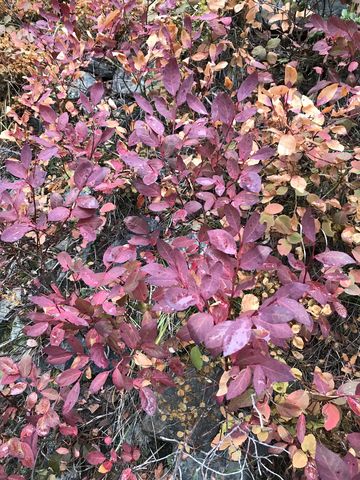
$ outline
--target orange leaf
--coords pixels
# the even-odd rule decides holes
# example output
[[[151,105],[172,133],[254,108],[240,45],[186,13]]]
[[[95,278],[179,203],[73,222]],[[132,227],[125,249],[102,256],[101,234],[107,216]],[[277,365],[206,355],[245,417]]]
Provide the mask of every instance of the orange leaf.
[[[333,429],[339,424],[341,415],[339,410],[335,405],[331,403],[326,403],[322,408],[322,413],[325,418],[325,421],[324,426],[325,430],[329,431]]]
[[[307,408],[310,402],[310,397],[307,391],[301,390],[297,390],[288,395],[285,400],[284,400],[276,407],[279,413],[282,417],[289,418],[299,417]]]
[[[276,203],[271,203],[266,206],[264,210],[265,213],[273,215],[280,213],[281,213],[284,207],[280,204]]]
[[[317,101],[317,106],[320,106],[332,100],[336,93],[338,88],[338,83],[333,84],[329,85],[322,90],[318,96]]]
[[[285,85],[290,87],[294,85],[296,83],[297,79],[297,70],[293,67],[289,65],[286,65],[285,70]]]

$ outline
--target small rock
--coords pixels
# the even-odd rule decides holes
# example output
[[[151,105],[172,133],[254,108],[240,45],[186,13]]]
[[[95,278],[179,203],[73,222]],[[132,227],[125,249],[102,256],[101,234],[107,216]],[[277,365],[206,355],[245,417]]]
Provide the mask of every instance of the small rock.
[[[80,92],[84,93],[88,92],[87,91],[96,81],[95,77],[87,72],[82,72],[82,74],[81,78],[77,79],[70,87],[68,93],[68,98],[71,100],[77,100],[80,96]]]
[[[93,59],[88,63],[90,64],[86,67],[86,71],[95,77],[104,80],[111,80],[114,76],[117,67],[105,59]]]
[[[119,68],[117,69],[113,78],[112,87],[112,92],[117,95],[128,96],[137,91],[139,87],[138,85],[134,83],[129,75],[126,74],[124,70]]]

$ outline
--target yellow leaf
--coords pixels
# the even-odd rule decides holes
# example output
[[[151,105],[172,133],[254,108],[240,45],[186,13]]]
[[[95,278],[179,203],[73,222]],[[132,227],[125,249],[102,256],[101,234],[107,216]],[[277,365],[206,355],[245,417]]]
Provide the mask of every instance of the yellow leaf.
[[[292,463],[293,467],[297,469],[301,469],[305,467],[307,464],[308,460],[306,455],[302,450],[298,449],[295,453],[292,458]]]
[[[338,88],[338,83],[333,84],[329,85],[322,90],[318,96],[317,101],[317,106],[320,106],[332,100],[336,93]]]
[[[297,70],[293,67],[289,65],[286,65],[285,70],[285,85],[288,86],[292,86],[296,83],[297,79]]]
[[[281,136],[278,146],[278,154],[282,156],[286,156],[294,154],[296,151],[296,139],[293,135],[289,134],[288,134]]]
[[[311,457],[315,458],[316,448],[316,439],[314,435],[313,434],[309,434],[305,436],[303,442],[301,443],[301,447],[303,451],[309,453]]]
[[[296,190],[301,193],[304,193],[306,189],[307,184],[306,180],[302,177],[298,176],[294,176],[293,178],[292,176],[290,183],[292,187]]]
[[[243,312],[250,311],[254,311],[258,310],[259,306],[259,300],[255,295],[251,294],[245,294],[242,300],[241,307],[241,311]]]

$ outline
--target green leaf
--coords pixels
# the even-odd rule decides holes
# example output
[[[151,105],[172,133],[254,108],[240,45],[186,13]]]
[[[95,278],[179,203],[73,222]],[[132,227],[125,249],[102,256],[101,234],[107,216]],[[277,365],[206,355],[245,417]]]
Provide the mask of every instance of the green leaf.
[[[203,362],[201,352],[198,346],[193,346],[190,352],[190,354],[191,362],[197,370],[201,370],[201,369],[203,366]]]

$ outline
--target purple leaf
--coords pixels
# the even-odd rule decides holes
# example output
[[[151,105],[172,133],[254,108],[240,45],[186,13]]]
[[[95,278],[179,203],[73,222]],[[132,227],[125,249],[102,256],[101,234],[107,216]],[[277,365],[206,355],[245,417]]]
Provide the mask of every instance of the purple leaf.
[[[213,121],[220,121],[229,126],[231,125],[235,117],[235,108],[231,98],[228,94],[223,93],[219,93],[215,98],[212,104],[211,112],[211,116]]]
[[[74,182],[76,186],[80,189],[81,189],[86,185],[89,178],[93,170],[93,165],[90,161],[86,160],[84,160],[79,163],[74,173]]]
[[[164,126],[160,120],[155,117],[151,115],[146,115],[145,119],[148,126],[157,134],[161,136],[163,135],[165,130]]]
[[[266,381],[264,372],[261,366],[257,365],[256,365],[253,372],[253,383],[255,391],[257,395],[261,395],[264,391],[266,387]]]
[[[281,298],[277,300],[277,303],[285,308],[290,311],[296,321],[305,325],[310,330],[312,330],[313,322],[309,314],[304,307],[304,306],[299,303],[295,300],[288,298]]]
[[[82,195],[78,197],[77,204],[80,208],[89,209],[97,209],[99,206],[99,204],[95,197],[94,197],[90,195]]]
[[[325,266],[328,267],[341,267],[347,265],[356,263],[356,261],[346,253],[337,251],[332,251],[328,250],[328,251],[322,253],[315,256],[315,258]]]
[[[8,227],[3,231],[1,235],[1,241],[10,243],[15,242],[19,240],[27,233],[33,229],[33,228],[28,225],[20,224],[12,224],[14,225]]]
[[[253,154],[251,158],[254,160],[258,160],[263,161],[269,159],[275,154],[275,150],[273,148],[269,147],[263,147]]]
[[[232,235],[226,231],[222,229],[216,229],[214,230],[209,230],[207,233],[211,244],[217,249],[224,253],[231,255],[235,255],[237,251],[236,243]]]
[[[307,208],[305,213],[302,219],[302,225],[303,231],[308,240],[312,243],[315,243],[316,239],[316,235],[315,222],[313,215],[312,217],[311,209]]]
[[[23,166],[27,169],[30,166],[32,158],[32,154],[31,149],[28,143],[25,143],[21,151],[21,162]]]
[[[272,251],[270,247],[260,245],[252,248],[242,255],[240,265],[241,268],[245,270],[255,270],[262,267],[264,263]]]
[[[5,165],[8,172],[14,176],[21,179],[25,179],[27,176],[27,171],[23,164],[19,162],[8,160],[10,161],[6,161]]]
[[[134,93],[133,95],[139,107],[144,111],[150,115],[153,115],[153,108],[149,101],[147,100],[139,94],[138,93]]]
[[[200,114],[202,114],[207,115],[208,113],[204,105],[197,97],[190,93],[188,93],[186,97],[186,100],[189,107],[194,111]]]
[[[48,220],[51,221],[64,221],[69,218],[70,213],[69,209],[60,206],[55,208],[48,213]]]
[[[97,82],[91,86],[89,90],[90,94],[90,98],[92,103],[94,106],[98,104],[101,100],[104,94],[104,86],[101,82]]]
[[[197,301],[197,297],[191,292],[186,289],[178,287],[171,287],[166,291],[165,298],[165,302],[167,306],[176,311],[180,311],[185,310],[191,306],[195,305]]]
[[[258,85],[259,81],[257,72],[254,72],[254,73],[248,76],[242,83],[237,92],[237,98],[239,102],[240,102],[246,99]]]
[[[318,441],[316,447],[316,451],[315,460],[320,480],[350,480],[350,476],[348,467],[344,461],[342,460],[340,456],[328,449]]]
[[[163,71],[163,81],[165,89],[172,95],[175,96],[178,90],[179,90],[181,78],[179,68],[176,59],[172,58],[168,62]]]
[[[224,356],[232,355],[232,354],[236,353],[245,347],[249,341],[251,336],[251,331],[252,323],[250,319],[246,317],[244,317],[232,322],[230,326],[225,333],[223,345],[223,350]]]
[[[239,212],[237,209],[230,205],[226,205],[224,208],[224,212],[228,223],[233,232],[236,234],[240,231],[241,224],[241,220]]]
[[[266,224],[260,224],[260,216],[258,212],[254,212],[248,220],[244,228],[243,235],[242,239],[244,244],[250,243],[255,241],[262,237],[266,229]]]
[[[182,82],[178,92],[177,95],[176,102],[177,106],[179,106],[185,103],[187,95],[191,90],[193,82],[194,82],[194,78],[193,74],[191,74]]]
[[[153,391],[148,387],[144,387],[140,389],[140,396],[141,406],[142,408],[148,415],[153,416],[156,412],[157,407],[157,403],[155,395]]]
[[[39,108],[39,112],[43,120],[48,123],[55,123],[57,117],[56,113],[52,108],[48,106],[40,105]]]
[[[265,359],[261,362],[261,366],[269,382],[273,383],[274,382],[286,382],[290,381],[294,379],[289,366],[270,357]]]
[[[214,351],[217,355],[221,352],[223,345],[225,335],[230,326],[232,325],[233,321],[225,321],[215,325],[209,330],[204,342],[206,347],[211,351]]]
[[[192,339],[197,343],[200,343],[204,341],[208,333],[214,325],[214,321],[212,315],[202,312],[191,315],[187,323],[187,326]]]
[[[230,400],[241,395],[248,387],[251,381],[252,373],[250,367],[245,367],[247,368],[243,370],[229,383],[228,391],[226,396],[227,400]]]
[[[257,108],[255,107],[251,107],[243,110],[243,111],[236,115],[235,120],[238,122],[244,122],[252,117],[256,114],[257,110]]]
[[[247,171],[245,170],[241,175],[239,181],[241,188],[253,193],[259,193],[261,190],[261,184],[262,186],[261,178],[257,172],[253,171]]]

